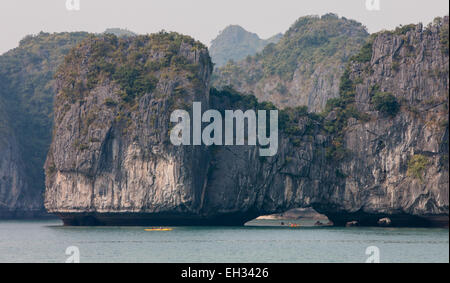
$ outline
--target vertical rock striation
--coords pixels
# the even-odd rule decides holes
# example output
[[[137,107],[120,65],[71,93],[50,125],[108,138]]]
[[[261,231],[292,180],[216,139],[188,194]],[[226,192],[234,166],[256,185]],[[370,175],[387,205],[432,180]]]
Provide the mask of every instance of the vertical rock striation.
[[[344,134],[344,142],[349,156],[339,164],[339,170],[346,176],[345,185],[337,190],[325,190],[329,199],[316,205],[319,211],[325,211],[336,224],[356,219],[374,225],[381,216],[398,217],[397,222],[401,222],[407,216],[421,216],[416,219],[418,223],[429,220],[434,223],[448,225],[449,194],[448,171],[448,99],[449,88],[448,17],[435,19],[436,23],[425,28],[420,24],[407,26],[392,32],[382,32],[373,39],[372,48],[372,55],[368,62],[351,62],[349,75],[355,84],[355,107],[361,112],[366,112],[369,118],[365,121],[350,120]],[[378,109],[389,109],[390,104],[397,104],[398,111],[381,111]],[[388,100],[391,96],[396,100]],[[385,101],[378,101],[384,97]]]
[[[42,190],[34,190],[30,185],[32,181],[26,172],[18,142],[13,131],[9,126],[11,124],[4,105],[1,101],[0,104],[0,191],[0,217],[4,218],[23,217],[32,217],[42,213],[42,205],[43,199],[41,194]]]
[[[169,140],[170,114],[175,109],[181,108],[188,109],[194,100],[208,106],[209,82],[212,66],[207,50],[204,46],[188,37],[173,33],[161,33],[149,36],[138,36],[134,38],[118,38],[112,35],[96,38],[91,38],[70,54],[58,74],[58,94],[56,98],[54,138],[46,163],[47,183],[45,206],[49,212],[61,215],[66,224],[137,224],[155,221],[197,219],[202,200],[202,189],[204,185],[208,161],[207,149],[201,146],[174,147]]]

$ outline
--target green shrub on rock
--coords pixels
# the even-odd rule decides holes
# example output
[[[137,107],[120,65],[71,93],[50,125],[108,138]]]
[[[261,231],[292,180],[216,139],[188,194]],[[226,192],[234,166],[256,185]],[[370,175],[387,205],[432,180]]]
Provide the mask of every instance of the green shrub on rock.
[[[429,159],[423,155],[419,154],[416,154],[409,160],[408,165],[407,175],[416,179],[418,179],[423,180],[424,174],[429,164]]]
[[[371,100],[371,102],[374,106],[376,110],[381,112],[390,116],[395,116],[398,112],[400,108],[400,105],[395,96],[390,93],[384,92],[376,92],[372,95]]]

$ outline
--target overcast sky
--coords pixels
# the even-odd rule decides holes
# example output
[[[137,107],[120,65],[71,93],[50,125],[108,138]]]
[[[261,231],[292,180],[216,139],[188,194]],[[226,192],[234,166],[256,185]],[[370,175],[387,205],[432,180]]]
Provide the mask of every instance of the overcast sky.
[[[238,24],[266,39],[277,33],[286,31],[295,20],[301,16],[314,14],[321,15],[330,12],[360,21],[368,28],[369,32],[375,32],[384,29],[391,29],[400,24],[419,23],[417,22],[429,23],[434,17],[447,15],[449,10],[448,0],[380,0],[380,11],[366,10],[366,0],[80,0],[80,11],[67,11],[66,0],[0,0],[0,54],[18,45],[19,40],[28,34],[35,34],[41,31],[51,32],[72,31],[80,31],[101,32],[110,27],[127,28],[138,33],[152,33],[162,30],[175,31],[190,35],[209,46],[211,40],[215,38],[220,30],[230,24]]]

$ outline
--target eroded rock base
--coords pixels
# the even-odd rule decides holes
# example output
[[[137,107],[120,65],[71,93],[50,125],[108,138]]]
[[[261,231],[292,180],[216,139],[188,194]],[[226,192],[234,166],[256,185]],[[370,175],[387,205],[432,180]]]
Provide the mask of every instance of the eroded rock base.
[[[111,214],[89,213],[70,213],[66,214],[58,214],[65,226],[242,226],[247,222],[259,216],[252,213],[248,214],[240,213],[211,217],[200,217],[196,215],[157,214],[133,213],[115,213]]]
[[[379,220],[385,218],[389,218],[392,222],[390,226],[393,227],[434,227],[449,228],[449,215],[443,215],[439,216],[435,215],[431,216],[417,216],[405,214],[392,214],[388,215],[384,214],[369,214],[358,212],[355,213],[347,213],[327,214],[328,218],[333,222],[335,226],[346,226],[347,223],[355,221],[358,223],[358,226],[379,226],[378,223]]]

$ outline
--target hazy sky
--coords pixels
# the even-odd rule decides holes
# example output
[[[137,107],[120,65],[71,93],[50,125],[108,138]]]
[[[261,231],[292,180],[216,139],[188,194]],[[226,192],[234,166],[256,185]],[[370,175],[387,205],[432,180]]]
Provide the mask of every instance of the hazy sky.
[[[190,35],[208,45],[224,27],[230,24],[238,24],[264,38],[286,31],[295,20],[301,16],[314,14],[321,15],[330,12],[360,21],[372,32],[384,29],[391,29],[400,24],[419,23],[417,22],[429,23],[434,17],[447,15],[449,10],[448,0],[380,0],[380,11],[370,11],[366,9],[366,0],[80,0],[80,11],[70,11],[66,10],[66,0],[0,0],[0,54],[16,46],[19,40],[28,34],[35,34],[41,31],[51,32],[72,31],[80,31],[101,32],[110,27],[127,28],[138,33],[152,33],[160,30],[175,31]]]

